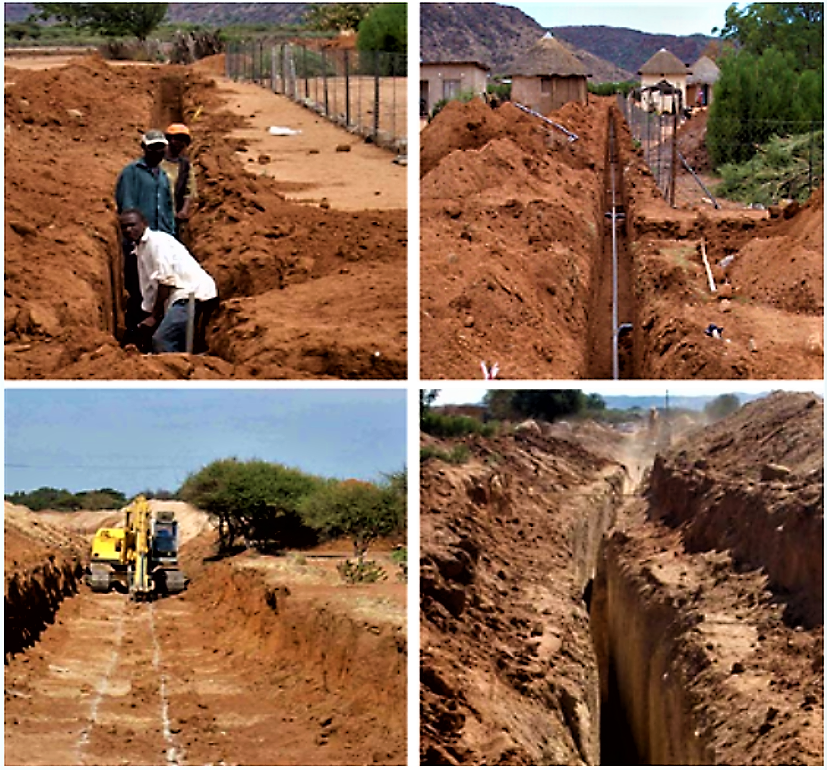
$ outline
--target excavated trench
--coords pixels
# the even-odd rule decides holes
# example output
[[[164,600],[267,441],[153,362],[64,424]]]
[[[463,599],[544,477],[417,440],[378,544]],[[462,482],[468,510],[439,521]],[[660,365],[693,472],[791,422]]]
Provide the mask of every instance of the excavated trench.
[[[574,538],[593,545],[588,550],[575,549],[583,588],[582,599],[589,613],[589,620],[598,677],[590,686],[596,690],[589,698],[589,707],[599,702],[599,765],[713,764],[712,757],[696,731],[690,703],[680,673],[681,654],[679,637],[681,627],[676,609],[652,600],[652,588],[639,583],[624,565],[624,545],[627,538],[620,532],[610,532],[624,498],[615,498],[613,508],[594,513],[586,527],[592,530],[585,538]]]
[[[619,116],[615,108],[611,107],[608,114],[602,202],[603,218],[596,227],[603,234],[595,266],[589,317],[588,348],[588,379],[632,379],[636,377],[634,346],[636,315],[633,275],[634,266],[631,253],[627,246],[626,211],[623,165],[620,160],[620,133],[618,129]]]

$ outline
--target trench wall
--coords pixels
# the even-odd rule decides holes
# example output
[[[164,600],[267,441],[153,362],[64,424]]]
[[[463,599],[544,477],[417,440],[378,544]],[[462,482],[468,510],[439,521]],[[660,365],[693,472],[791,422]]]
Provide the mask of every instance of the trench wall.
[[[676,608],[655,599],[656,581],[637,565],[627,563],[623,555],[624,535],[615,533],[605,544],[594,590],[592,624],[601,676],[601,692],[604,708],[608,708],[610,683],[619,702],[611,705],[610,719],[617,717],[618,709],[623,711],[638,754],[642,763],[656,765],[714,765],[712,754],[696,731],[685,672],[692,671],[689,648],[681,641],[681,629]]]
[[[50,558],[46,563],[25,572],[15,572],[6,580],[4,602],[5,621],[4,658],[7,663],[10,658],[36,643],[47,626],[54,622],[57,611],[64,599],[78,593],[83,574],[83,568],[79,559],[60,561]]]

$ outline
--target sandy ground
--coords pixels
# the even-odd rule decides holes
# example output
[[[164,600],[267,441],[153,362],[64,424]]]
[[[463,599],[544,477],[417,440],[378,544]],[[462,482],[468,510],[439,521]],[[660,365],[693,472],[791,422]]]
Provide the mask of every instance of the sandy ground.
[[[325,203],[334,209],[356,211],[368,208],[406,210],[406,168],[393,162],[394,155],[347,133],[309,110],[254,84],[236,83],[225,78],[218,78],[219,93],[236,114],[248,117],[249,127],[233,131],[229,136],[243,140],[248,150],[237,153],[246,171],[274,178],[288,199],[316,203]],[[268,130],[274,126],[301,132],[293,136],[273,136]]]
[[[276,558],[247,553],[216,563],[209,533],[194,534],[206,523],[204,515],[178,502],[173,506],[189,538],[182,552],[190,586],[182,595],[136,605],[120,594],[94,595],[86,587],[65,599],[32,646],[7,660],[5,680],[5,763],[15,765],[217,765],[383,765],[404,763],[406,754],[405,639],[405,584],[399,581],[387,550],[373,555],[390,576],[385,583],[345,588],[335,572],[342,546]],[[93,513],[36,515],[19,508],[15,512],[15,564],[63,554],[93,522]],[[51,522],[61,515],[69,528]]]

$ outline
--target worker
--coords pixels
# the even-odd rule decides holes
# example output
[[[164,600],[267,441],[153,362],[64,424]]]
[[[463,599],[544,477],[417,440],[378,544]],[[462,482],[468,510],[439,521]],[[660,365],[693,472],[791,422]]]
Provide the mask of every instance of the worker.
[[[184,246],[170,234],[153,230],[149,226],[141,209],[134,208],[123,211],[120,216],[120,225],[125,238],[135,245],[135,249],[144,317],[138,324],[139,332],[152,332],[151,346],[154,353],[186,352],[186,333],[190,294],[194,297],[195,315],[194,322],[196,343],[193,352],[201,352],[207,323],[218,304],[217,292],[214,280],[208,275]]]
[[[161,163],[161,167],[166,173],[169,179],[173,195],[175,226],[176,237],[183,242],[186,224],[192,213],[192,209],[196,201],[197,193],[195,174],[195,170],[185,153],[191,142],[191,134],[189,129],[185,124],[175,123],[166,128],[165,136],[168,142],[164,158]]]
[[[141,143],[143,157],[127,165],[119,174],[116,185],[115,194],[118,215],[130,209],[139,209],[153,231],[174,234],[175,223],[171,187],[167,175],[160,167],[168,142],[160,130],[150,130],[143,135]],[[141,307],[142,302],[137,271],[137,258],[131,243],[122,241],[124,260],[124,286],[127,292],[126,319],[127,335],[123,343],[132,342],[129,331],[135,329],[142,317]]]

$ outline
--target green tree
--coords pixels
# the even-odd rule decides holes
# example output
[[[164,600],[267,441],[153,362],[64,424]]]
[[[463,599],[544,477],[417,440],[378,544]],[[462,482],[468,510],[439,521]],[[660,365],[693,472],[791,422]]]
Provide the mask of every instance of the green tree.
[[[822,120],[823,114],[822,86],[823,78],[821,71],[797,71],[793,54],[770,48],[759,56],[746,50],[725,56],[720,63],[721,75],[716,87],[707,130],[707,144],[714,166],[718,167],[725,163],[743,163],[754,155],[758,145],[765,143],[774,135],[783,136],[808,132],[813,124]]]
[[[407,53],[407,5],[403,3],[380,3],[373,8],[360,24],[357,42],[357,46],[360,51],[372,51],[394,53]]]
[[[351,539],[358,562],[361,563],[369,544],[378,537],[404,531],[406,512],[406,496],[400,495],[399,490],[388,484],[378,485],[352,480],[330,483],[319,487],[302,502],[301,510],[305,523],[309,526],[322,531],[331,537],[344,536]]]
[[[218,522],[219,548],[223,551],[230,550],[239,536],[257,542],[265,549],[282,546],[290,542],[302,541],[308,537],[299,515],[299,508],[303,500],[323,483],[322,479],[282,465],[257,460],[243,461],[233,458],[215,461],[188,477],[179,491],[180,498],[213,515]]]
[[[420,421],[430,410],[439,393],[439,390],[434,389],[428,390],[420,390],[419,401],[419,409]]]
[[[724,40],[737,42],[745,52],[760,56],[771,47],[785,53],[795,54],[795,67],[801,70],[821,68],[823,59],[823,2],[801,3],[753,2],[740,11],[735,3],[731,4],[725,13],[725,25],[719,32]]]
[[[375,3],[323,3],[321,4],[313,4],[304,16],[304,25],[311,30],[324,31],[333,30],[337,31],[352,30],[357,31],[361,22],[370,12]]]
[[[717,421],[737,411],[740,407],[740,401],[737,395],[733,394],[722,394],[706,404],[703,411],[710,420]]]
[[[163,20],[167,11],[168,3],[81,3],[66,2],[62,3],[34,3],[42,20],[53,18],[74,28],[83,29],[109,37],[136,37],[143,42]]]

